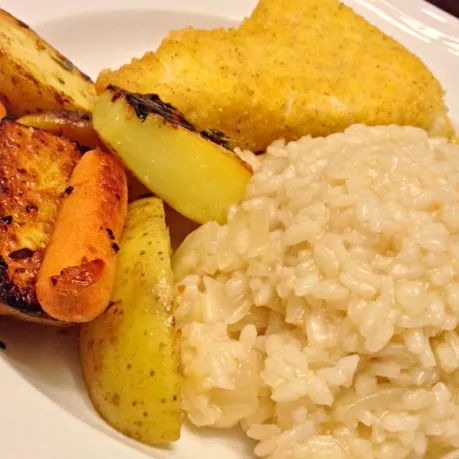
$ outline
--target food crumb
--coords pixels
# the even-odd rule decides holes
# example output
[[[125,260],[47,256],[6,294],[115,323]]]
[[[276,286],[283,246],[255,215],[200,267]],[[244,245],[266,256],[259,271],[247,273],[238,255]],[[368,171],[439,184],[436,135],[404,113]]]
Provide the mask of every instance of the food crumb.
[[[105,228],[108,235],[110,239],[110,240],[114,241],[115,240],[115,236],[114,235],[113,230],[112,230],[109,228]]]
[[[26,259],[30,258],[34,255],[35,251],[28,248],[24,248],[16,250],[9,254],[9,258],[17,260],[18,259]]]
[[[148,413],[147,412],[143,412],[143,415],[144,417],[148,417]]]
[[[34,205],[27,205],[25,208],[26,212],[28,213],[32,211],[36,211],[39,209]]]
[[[119,406],[120,402],[120,398],[119,394],[116,393],[112,395],[111,401],[115,406]]]
[[[112,247],[115,252],[117,253],[120,249],[118,244],[114,243],[112,243]]]

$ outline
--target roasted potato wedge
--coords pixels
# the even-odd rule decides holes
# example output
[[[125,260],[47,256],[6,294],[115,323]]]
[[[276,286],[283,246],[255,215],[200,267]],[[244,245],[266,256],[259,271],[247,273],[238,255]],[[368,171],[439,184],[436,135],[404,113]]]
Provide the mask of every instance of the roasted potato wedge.
[[[45,250],[50,240],[58,211],[73,171],[80,158],[80,152],[73,143],[49,133],[20,125],[5,119],[0,122],[0,315],[9,315],[36,322],[60,324],[44,313],[38,302],[35,289],[37,276],[43,260]]]
[[[105,148],[104,144],[99,138],[92,125],[92,116],[88,113],[76,112],[61,110],[25,115],[17,120],[18,123],[48,131],[72,141],[76,142],[83,147],[92,149],[97,148]],[[133,201],[150,192],[133,174],[127,171],[127,177],[129,201]]]
[[[65,198],[58,213],[54,229],[37,277],[36,292],[40,305],[52,318],[67,322],[88,322],[103,313],[108,306],[113,288],[116,269],[117,254],[127,211],[127,183],[123,165],[119,158],[105,151],[96,149],[85,154],[76,166],[70,179]]]
[[[96,320],[82,326],[80,338],[80,353],[84,376],[91,400],[99,413],[113,427],[126,435],[150,445],[164,444],[178,439],[180,435],[181,417],[178,339],[174,325],[173,310],[172,278],[169,235],[166,226],[162,201],[156,198],[145,198],[130,204],[126,225],[120,248],[115,287],[110,308]]]
[[[194,221],[201,223],[211,220],[226,221],[228,208],[232,205],[238,203],[244,194],[246,184],[252,173],[250,167],[231,151],[225,148],[225,139],[217,132],[198,132],[173,106],[163,103],[156,95],[146,95],[132,94],[115,87],[108,87],[98,99],[93,110],[93,125],[103,142],[123,159],[127,167],[145,186],[179,212]]]
[[[92,126],[91,114],[86,113],[61,110],[26,115],[16,120],[21,124],[32,127],[42,129],[76,142],[80,145],[92,149],[99,147],[103,148],[103,144],[98,137]]]
[[[90,112],[94,103],[95,91],[94,86],[90,78],[77,69],[71,62],[40,37],[25,24],[0,8],[0,95],[5,103],[9,113],[17,117],[30,113],[60,109]]]

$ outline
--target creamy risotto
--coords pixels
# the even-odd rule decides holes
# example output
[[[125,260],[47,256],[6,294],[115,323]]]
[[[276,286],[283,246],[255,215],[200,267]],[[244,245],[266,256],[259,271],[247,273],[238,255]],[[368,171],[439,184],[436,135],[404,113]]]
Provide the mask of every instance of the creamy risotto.
[[[344,133],[316,139],[305,137],[293,143],[275,142],[261,158],[242,151],[256,171],[239,206],[230,209],[228,224],[207,223],[190,235],[175,255],[173,262],[178,294],[177,324],[181,330],[181,351],[184,376],[183,403],[190,421],[199,426],[229,427],[239,424],[249,437],[257,441],[255,455],[272,459],[391,459],[408,458],[455,459],[459,457],[459,337],[456,330],[459,314],[459,148],[443,139],[429,139],[424,131],[415,128],[353,126]]]

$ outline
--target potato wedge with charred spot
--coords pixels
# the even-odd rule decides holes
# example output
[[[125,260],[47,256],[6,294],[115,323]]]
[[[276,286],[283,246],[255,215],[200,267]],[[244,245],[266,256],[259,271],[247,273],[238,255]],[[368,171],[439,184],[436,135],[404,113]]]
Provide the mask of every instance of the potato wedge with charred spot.
[[[181,113],[169,104],[162,102],[157,95],[132,94],[116,87],[109,87],[97,100],[93,113],[93,125],[103,142],[120,156],[129,170],[151,191],[179,212],[194,221],[201,223],[211,220],[226,221],[228,210],[230,206],[238,203],[244,194],[246,184],[252,174],[251,168],[233,152],[226,148],[226,140],[220,132],[197,132],[195,127],[185,119]]]
[[[36,297],[35,285],[37,276],[53,231],[56,217],[72,173],[80,158],[80,152],[73,143],[47,132],[23,126],[5,119],[0,122],[0,315],[7,315],[29,321],[55,325],[62,324],[47,315],[40,306]]]
[[[98,147],[103,148],[103,144],[98,137],[92,126],[91,114],[87,113],[59,110],[47,112],[25,115],[17,120],[18,123],[28,126],[41,129],[63,137],[67,139],[78,143],[79,145],[93,149]]]
[[[9,113],[18,117],[28,113],[61,109],[89,112],[92,108],[95,96],[94,86],[90,78],[77,69],[71,62],[40,37],[25,24],[0,8],[0,95],[5,103]]]
[[[170,245],[162,201],[156,198],[145,198],[130,204],[126,225],[120,249],[112,306],[101,316],[91,323],[83,325],[80,337],[80,355],[85,381],[93,404],[103,418],[116,429],[129,436],[150,445],[164,444],[178,439],[180,435],[181,417],[179,355],[178,342],[173,315],[172,274],[170,260]]]
[[[113,288],[118,249],[127,210],[127,184],[123,166],[120,160],[111,154],[100,150],[93,150],[85,154],[77,165],[71,177],[64,200],[58,214],[50,243],[47,248],[38,276],[36,290],[39,302],[44,311],[54,318],[66,322],[87,322],[102,314],[108,305]]]

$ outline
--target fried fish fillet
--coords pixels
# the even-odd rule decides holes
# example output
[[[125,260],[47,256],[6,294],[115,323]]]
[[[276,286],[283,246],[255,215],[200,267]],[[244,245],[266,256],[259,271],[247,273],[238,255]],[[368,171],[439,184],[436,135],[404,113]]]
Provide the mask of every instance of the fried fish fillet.
[[[36,278],[41,265],[46,247],[50,240],[58,210],[65,193],[72,172],[80,157],[80,153],[75,144],[46,132],[37,129],[26,127],[8,120],[1,120],[0,125],[0,314],[16,316],[28,320],[39,322],[55,322],[44,313],[38,303],[35,290]]]
[[[196,30],[192,28],[171,32],[156,52],[150,52],[115,71],[105,70],[98,76],[97,87],[99,93],[110,83],[133,92],[156,93],[164,100],[176,106],[200,129],[217,129],[222,131],[240,147],[260,151],[277,138],[296,139],[305,134],[320,136],[343,130],[353,123],[414,125],[425,129],[433,135],[452,136],[453,131],[443,100],[444,93],[440,84],[420,59],[337,0],[261,0],[251,16],[237,29]]]

